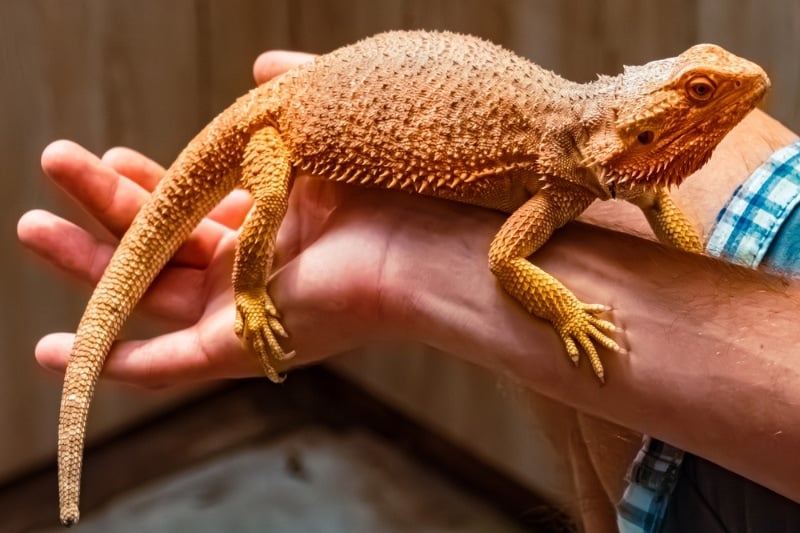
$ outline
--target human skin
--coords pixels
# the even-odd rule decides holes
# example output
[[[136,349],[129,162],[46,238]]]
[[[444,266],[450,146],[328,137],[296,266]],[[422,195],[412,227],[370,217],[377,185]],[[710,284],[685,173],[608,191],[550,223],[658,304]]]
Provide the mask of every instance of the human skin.
[[[372,341],[416,340],[513,378],[532,390],[591,415],[654,436],[709,459],[800,502],[800,464],[795,458],[800,442],[800,360],[791,356],[800,338],[800,284],[669,249],[654,243],[641,215],[616,202],[595,205],[581,218],[589,224],[572,224],[559,231],[533,260],[588,302],[611,304],[615,321],[625,329],[616,338],[630,350],[626,356],[603,354],[608,384],[600,388],[586,364],[573,369],[556,334],[547,323],[531,317],[499,288],[487,267],[487,246],[505,218],[500,213],[403,193],[363,189],[300,176],[296,182],[281,232],[271,289],[297,354],[294,364],[309,364]],[[233,330],[234,311],[230,275],[237,230],[250,204],[245,194],[236,191],[203,222],[150,289],[138,308],[164,323],[164,333],[151,339],[117,342],[105,366],[104,377],[151,387],[221,378],[261,375],[258,363],[244,352]],[[112,149],[100,160],[73,143],[62,141],[49,146],[42,155],[43,170],[118,239],[164,169],[128,149]],[[733,188],[776,149],[796,136],[762,113],[752,113],[719,147],[710,163],[684,184],[676,198],[706,235]],[[18,238],[38,255],[79,279],[96,283],[116,244],[44,211],[31,211],[19,219]],[[38,343],[35,356],[43,366],[63,372],[74,336],[52,333]],[[279,53],[260,57],[255,67],[256,79],[261,82],[307,56]],[[600,482],[609,494],[619,493],[621,461],[593,461]]]

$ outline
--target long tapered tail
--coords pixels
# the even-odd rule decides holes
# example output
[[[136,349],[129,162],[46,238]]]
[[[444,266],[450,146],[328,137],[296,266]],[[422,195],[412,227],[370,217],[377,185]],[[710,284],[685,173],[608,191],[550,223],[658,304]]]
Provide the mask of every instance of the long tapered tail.
[[[234,170],[247,136],[244,132],[233,133],[228,139],[212,138],[220,132],[218,122],[215,129],[207,127],[190,146],[204,145],[204,150],[185,150],[164,177],[125,235],[90,299],[78,328],[64,382],[58,432],[58,458],[60,515],[61,523],[69,527],[77,522],[81,470],[87,415],[97,380],[112,344],[123,324],[149,285],[205,214],[234,187],[238,178]]]

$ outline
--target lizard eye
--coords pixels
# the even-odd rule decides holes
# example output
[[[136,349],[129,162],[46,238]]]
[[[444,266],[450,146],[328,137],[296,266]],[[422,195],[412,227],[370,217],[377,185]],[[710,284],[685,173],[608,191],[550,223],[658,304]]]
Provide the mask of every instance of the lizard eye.
[[[638,134],[637,139],[640,144],[645,145],[650,144],[654,140],[655,136],[653,131],[649,130],[645,130]]]
[[[700,76],[689,80],[686,86],[687,92],[690,97],[696,101],[701,102],[706,102],[711,98],[715,90],[715,86],[711,80],[704,76]]]

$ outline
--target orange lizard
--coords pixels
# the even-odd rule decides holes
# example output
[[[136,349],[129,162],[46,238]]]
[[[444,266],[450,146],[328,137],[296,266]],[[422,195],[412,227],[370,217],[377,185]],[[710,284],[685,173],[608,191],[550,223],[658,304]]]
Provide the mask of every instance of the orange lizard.
[[[293,176],[299,171],[363,186],[396,189],[496,209],[510,214],[488,249],[488,265],[505,291],[535,316],[551,321],[574,363],[584,351],[600,381],[605,377],[597,348],[622,351],[611,335],[618,329],[600,316],[607,307],[580,302],[569,289],[527,259],[559,228],[576,217],[596,199],[620,198],[640,206],[660,240],[699,253],[700,240],[667,192],[703,165],[724,135],[758,104],[770,83],[763,69],[714,45],[696,45],[677,57],[626,68],[622,74],[584,84],[572,83],[500,47],[477,38],[449,33],[391,32],[369,38],[317,58],[244,95],[207,125],[178,156],[126,233],[91,298],[80,323],[65,378],[58,438],[61,522],[68,526],[77,523],[80,479],[86,419],[94,388],[114,338],[146,289],[201,218],[235,186],[250,191],[255,203],[242,229],[233,272],[237,333],[272,381],[280,381],[292,352],[285,352],[278,340],[288,337],[267,288],[276,235],[286,209]]]

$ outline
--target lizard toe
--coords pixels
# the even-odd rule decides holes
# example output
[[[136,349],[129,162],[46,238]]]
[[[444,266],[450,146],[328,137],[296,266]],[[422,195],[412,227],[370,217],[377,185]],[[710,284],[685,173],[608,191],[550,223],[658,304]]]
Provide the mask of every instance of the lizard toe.
[[[574,340],[570,336],[566,336],[562,335],[562,340],[566,348],[567,353],[574,366],[576,366],[579,364],[580,352]]]
[[[269,327],[273,333],[277,336],[285,339],[289,337],[287,332],[281,322],[279,318],[271,316],[267,316],[267,320]]]
[[[597,348],[602,347],[610,351],[620,353],[624,351],[609,335],[619,330],[612,322],[594,316],[594,312],[605,311],[609,309],[603,305],[590,305],[581,303],[569,312],[563,313],[569,317],[562,323],[557,323],[556,327],[565,346],[568,355],[573,363],[577,365],[581,351],[587,356],[594,372],[602,384],[605,378],[604,369]]]
[[[589,360],[595,375],[597,376],[601,383],[604,383],[604,369],[598,353],[593,340],[587,332],[578,337],[580,343]]]
[[[611,309],[609,306],[602,304],[592,304],[580,303],[580,308],[587,313],[594,315],[611,311]]]
[[[599,330],[609,333],[614,333],[619,329],[613,322],[606,320],[593,316],[589,317],[589,323]]]
[[[278,341],[278,337],[285,338],[289,336],[277,317],[277,311],[273,308],[273,312],[267,312],[266,298],[243,293],[236,295],[236,313],[235,330],[245,348],[256,356],[264,372],[272,382],[281,382],[286,378],[278,372],[277,363],[289,359],[294,355],[293,351],[288,353],[283,349]]]

